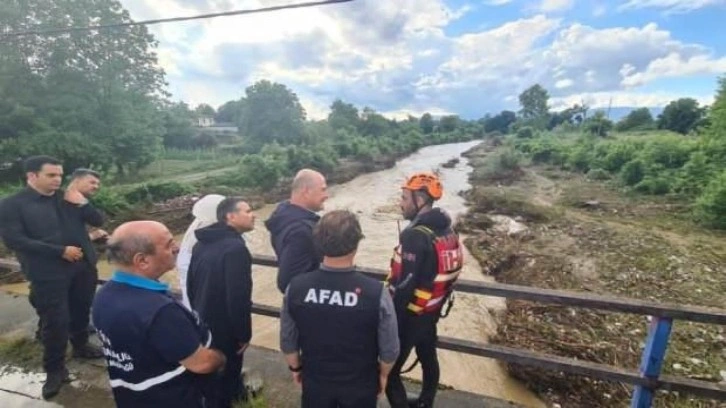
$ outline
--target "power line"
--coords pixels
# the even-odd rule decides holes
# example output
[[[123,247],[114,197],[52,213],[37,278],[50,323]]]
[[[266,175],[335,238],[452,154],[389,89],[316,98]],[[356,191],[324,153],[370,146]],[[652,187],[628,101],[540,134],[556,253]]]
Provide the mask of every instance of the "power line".
[[[40,36],[60,34],[83,31],[89,31],[113,28],[127,27],[141,25],[148,25],[173,22],[231,16],[266,12],[311,7],[350,2],[354,0],[324,0],[322,1],[317,1],[266,7],[254,9],[246,9],[198,15],[194,16],[167,18],[147,20],[142,21],[89,26],[70,27],[47,29],[41,29],[11,32],[0,34],[0,39],[22,37],[20,36],[36,35]]]

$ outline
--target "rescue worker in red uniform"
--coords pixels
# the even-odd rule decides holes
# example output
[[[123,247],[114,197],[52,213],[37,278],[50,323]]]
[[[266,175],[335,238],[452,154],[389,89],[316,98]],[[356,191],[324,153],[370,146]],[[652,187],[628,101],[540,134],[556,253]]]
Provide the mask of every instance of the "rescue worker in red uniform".
[[[438,176],[432,173],[416,173],[409,177],[402,187],[400,205],[403,217],[411,223],[400,233],[399,244],[394,251],[388,283],[393,296],[399,326],[400,354],[389,376],[386,394],[392,408],[432,407],[439,382],[439,366],[436,349],[437,325],[441,310],[451,293],[452,287],[461,270],[463,262],[462,249],[457,235],[451,228],[452,220],[443,210],[433,207],[434,202],[443,196],[443,188]],[[422,391],[418,399],[409,403],[401,377],[401,370],[412,350],[415,350],[422,367],[423,375]]]

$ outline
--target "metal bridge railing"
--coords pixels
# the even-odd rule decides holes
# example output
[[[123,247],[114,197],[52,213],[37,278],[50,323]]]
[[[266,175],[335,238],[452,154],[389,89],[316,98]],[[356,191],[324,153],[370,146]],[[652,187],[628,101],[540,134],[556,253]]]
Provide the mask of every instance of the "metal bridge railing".
[[[590,377],[603,380],[630,384],[635,386],[631,401],[631,408],[650,408],[657,389],[684,393],[711,399],[726,400],[726,385],[718,383],[660,374],[669,342],[673,319],[720,325],[726,325],[726,310],[702,307],[651,302],[604,295],[545,289],[492,282],[482,282],[459,279],[454,288],[459,292],[518,299],[607,311],[652,316],[639,370],[637,371],[510,347],[498,345],[478,343],[462,339],[440,336],[437,343],[438,348],[500,360],[508,362]],[[280,308],[253,303],[252,311],[256,314],[279,318]],[[253,255],[253,264],[277,268],[277,262],[274,257]],[[386,271],[370,268],[358,268],[363,274],[382,280],[386,275]],[[16,260],[0,259],[0,269],[19,270]]]

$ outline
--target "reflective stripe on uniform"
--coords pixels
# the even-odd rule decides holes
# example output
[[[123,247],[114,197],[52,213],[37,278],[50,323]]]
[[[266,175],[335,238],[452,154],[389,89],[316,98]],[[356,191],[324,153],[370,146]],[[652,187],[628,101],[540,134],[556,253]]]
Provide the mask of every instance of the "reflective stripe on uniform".
[[[408,309],[409,310],[415,313],[418,313],[423,310],[423,307],[417,305],[413,303],[409,303],[407,307]]]
[[[127,388],[133,391],[144,391],[152,387],[166,382],[171,380],[184,373],[187,369],[181,365],[178,368],[155,377],[150,378],[139,383],[129,383],[120,379],[114,379],[109,381],[112,388],[119,387]]]
[[[181,364],[176,369],[145,380],[139,383],[130,383],[120,379],[114,379],[109,381],[112,388],[121,387],[129,389],[133,391],[144,391],[152,387],[169,381],[177,377],[185,372],[186,368]],[[208,331],[208,338],[205,347],[209,347],[212,342],[212,336],[211,331]]]
[[[425,290],[416,289],[414,292],[414,296],[419,298],[427,300],[431,298],[432,294],[431,292],[423,291]]]

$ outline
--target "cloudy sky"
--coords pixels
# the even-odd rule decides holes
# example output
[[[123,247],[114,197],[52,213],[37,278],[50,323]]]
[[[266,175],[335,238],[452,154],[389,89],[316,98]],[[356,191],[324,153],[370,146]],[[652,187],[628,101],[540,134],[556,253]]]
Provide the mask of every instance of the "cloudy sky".
[[[435,114],[456,113],[465,118],[480,118],[484,113],[517,108],[517,94],[537,82],[550,91],[554,109],[583,100],[593,107],[605,107],[612,97],[613,106],[661,106],[678,97],[691,96],[706,104],[712,102],[718,76],[726,73],[726,0],[355,0],[350,3],[303,9],[150,26],[159,41],[160,62],[166,71],[173,98],[194,104],[205,102],[215,106],[244,95],[244,88],[262,78],[284,83],[297,93],[311,118],[324,118],[332,101],[337,98],[393,116],[430,112]],[[136,20],[299,3],[307,0],[120,0]]]

